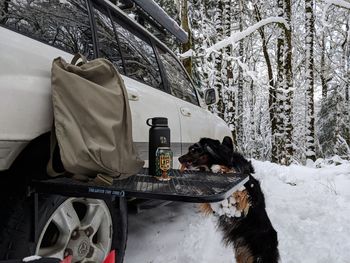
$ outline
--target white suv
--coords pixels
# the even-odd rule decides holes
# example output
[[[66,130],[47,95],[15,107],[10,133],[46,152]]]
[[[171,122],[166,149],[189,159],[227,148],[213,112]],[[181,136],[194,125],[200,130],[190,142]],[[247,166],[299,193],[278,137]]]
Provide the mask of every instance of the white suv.
[[[127,88],[133,120],[133,137],[141,158],[148,159],[148,132],[147,119],[153,117],[168,117],[171,133],[171,146],[174,153],[174,162],[176,168],[178,156],[187,151],[188,145],[198,141],[202,136],[220,139],[231,134],[226,124],[207,110],[207,105],[214,102],[210,92],[206,93],[209,99],[205,102],[199,95],[183,67],[171,51],[161,42],[116,6],[105,0],[0,0],[0,177],[2,189],[0,195],[0,259],[18,258],[32,254],[62,258],[69,253],[73,255],[73,262],[101,262],[111,248],[118,250],[118,263],[122,262],[126,241],[126,205],[123,197],[114,201],[72,197],[68,198],[54,195],[31,195],[26,190],[27,183],[34,179],[45,179],[48,156],[50,131],[52,123],[50,72],[52,60],[60,55],[69,62],[75,53],[80,52],[90,59],[101,57],[109,59],[122,74]],[[33,215],[34,208],[38,212]]]

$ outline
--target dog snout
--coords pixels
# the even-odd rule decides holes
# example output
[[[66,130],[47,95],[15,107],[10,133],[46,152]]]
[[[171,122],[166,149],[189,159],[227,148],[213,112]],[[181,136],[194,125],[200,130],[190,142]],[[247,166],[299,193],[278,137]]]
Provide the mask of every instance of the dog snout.
[[[189,162],[189,158],[187,154],[180,156],[178,159],[180,163],[184,163]]]
[[[180,163],[184,163],[185,162],[184,157],[185,156],[180,156],[178,159]]]

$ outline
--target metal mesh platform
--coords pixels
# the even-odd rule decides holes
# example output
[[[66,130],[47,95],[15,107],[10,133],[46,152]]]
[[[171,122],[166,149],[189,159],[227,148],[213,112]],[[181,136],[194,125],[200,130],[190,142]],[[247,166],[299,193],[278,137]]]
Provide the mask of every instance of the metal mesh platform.
[[[248,177],[237,173],[217,174],[209,172],[189,171],[182,173],[178,170],[171,171],[171,180],[167,181],[160,181],[152,176],[148,175],[146,170],[140,173],[123,180],[114,180],[113,185],[98,184],[91,182],[86,183],[77,181],[70,178],[59,178],[42,181],[32,182],[36,192],[45,193],[57,194],[69,196],[79,196],[99,198],[105,198],[108,196],[120,196],[142,198],[199,203],[204,202],[217,202],[225,199],[247,182]]]

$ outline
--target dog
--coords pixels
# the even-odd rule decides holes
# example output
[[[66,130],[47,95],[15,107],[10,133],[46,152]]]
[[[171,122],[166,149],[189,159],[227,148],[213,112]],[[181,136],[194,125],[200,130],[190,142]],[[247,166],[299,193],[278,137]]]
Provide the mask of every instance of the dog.
[[[210,170],[211,166],[220,166],[219,172],[223,172],[232,171],[241,173],[249,176],[248,182],[243,185],[245,189],[241,189],[233,194],[228,201],[221,203],[221,207],[225,206],[223,211],[229,211],[233,205],[236,211],[234,216],[224,213],[219,213],[218,226],[222,230],[224,243],[228,245],[233,245],[235,253],[235,258],[237,263],[277,263],[279,259],[278,242],[277,233],[273,227],[265,209],[265,199],[258,180],[253,177],[254,169],[250,161],[246,160],[241,154],[233,151],[233,143],[231,138],[226,136],[222,142],[208,138],[203,138],[197,143],[190,146],[187,154],[178,157],[183,169],[199,168],[201,170]],[[201,209],[205,214],[214,214],[213,204],[202,204]]]

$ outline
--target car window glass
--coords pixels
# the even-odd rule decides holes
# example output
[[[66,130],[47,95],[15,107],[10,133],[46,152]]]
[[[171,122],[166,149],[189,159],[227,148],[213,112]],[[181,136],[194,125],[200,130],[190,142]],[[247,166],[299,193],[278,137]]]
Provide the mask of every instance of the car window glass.
[[[153,87],[161,89],[162,87],[162,83],[158,64],[155,55],[154,51],[151,45],[147,42],[132,33],[127,29],[123,27],[117,23],[115,23],[115,26],[124,60],[124,64],[126,75],[130,77],[141,81]]]
[[[0,23],[11,29],[39,40],[73,54],[79,52],[83,54],[89,58],[93,58],[93,50],[92,37],[86,4],[85,0],[58,0],[54,1],[50,0],[0,0],[0,6],[2,11],[0,13]]]
[[[108,16],[106,10],[102,9],[100,10],[96,9],[94,10],[95,16],[95,20],[97,28],[97,33],[99,45],[99,51],[101,56],[111,61],[117,68],[121,73],[124,73],[123,68],[122,60],[119,47],[118,42],[115,36],[113,28],[111,21]]]
[[[167,73],[167,78],[170,86],[171,92],[174,96],[191,103],[198,105],[198,101],[197,97],[196,92],[191,82],[178,61],[169,53],[165,52],[161,49],[157,49],[159,50],[160,58],[165,69]]]

